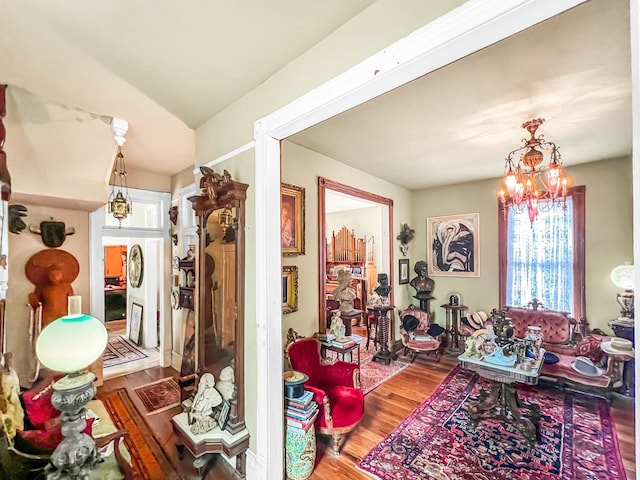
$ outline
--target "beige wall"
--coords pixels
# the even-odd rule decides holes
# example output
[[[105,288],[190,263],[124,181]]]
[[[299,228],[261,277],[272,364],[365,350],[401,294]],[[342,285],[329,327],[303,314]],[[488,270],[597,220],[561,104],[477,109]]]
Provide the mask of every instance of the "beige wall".
[[[29,349],[29,310],[27,306],[28,296],[36,287],[25,276],[25,265],[29,258],[36,253],[47,248],[39,235],[29,232],[28,227],[18,235],[9,233],[9,289],[7,299],[6,326],[6,339],[7,351],[13,353],[13,362],[22,384],[26,386],[31,355]],[[68,210],[30,205],[25,205],[29,212],[23,219],[27,225],[39,226],[41,221],[52,219],[65,222],[65,227],[75,227],[75,233],[67,237],[60,249],[69,252],[78,260],[80,268],[78,276],[72,285],[75,294],[82,296],[82,311],[88,314],[90,301],[89,282],[89,237],[88,212],[82,211]]]
[[[616,287],[611,283],[609,275],[612,268],[626,261],[632,262],[632,203],[631,158],[624,158],[566,167],[566,172],[573,180],[575,185],[586,185],[586,285],[587,319],[591,328],[600,328],[611,334],[607,321],[618,316],[619,308],[615,299]],[[498,209],[495,193],[500,186],[500,179],[454,185],[412,193],[413,211],[411,225],[417,232],[410,253],[412,269],[416,260],[427,260],[426,231],[426,218],[435,216],[478,212],[480,216],[480,278],[435,277],[434,301],[431,306],[438,322],[443,323],[445,311],[438,306],[446,302],[450,292],[459,292],[462,296],[463,304],[469,307],[470,311],[481,310],[488,312],[498,307],[498,239],[497,235]],[[407,285],[402,288],[413,290]]]
[[[309,336],[318,330],[318,307],[319,303],[318,292],[319,253],[318,236],[318,200],[317,177],[321,176],[384,197],[394,199],[393,214],[393,266],[397,270],[398,241],[394,239],[399,232],[400,223],[411,222],[411,200],[409,191],[378,178],[372,176],[329,158],[285,141],[282,145],[282,182],[305,188],[305,236],[306,254],[299,256],[288,256],[283,258],[283,265],[294,265],[298,267],[299,281],[298,311],[283,316],[283,336],[290,326],[302,335]],[[410,301],[405,289],[397,284],[397,272],[395,272],[394,299],[396,305],[404,305]],[[380,265],[377,272],[387,272],[390,268]]]

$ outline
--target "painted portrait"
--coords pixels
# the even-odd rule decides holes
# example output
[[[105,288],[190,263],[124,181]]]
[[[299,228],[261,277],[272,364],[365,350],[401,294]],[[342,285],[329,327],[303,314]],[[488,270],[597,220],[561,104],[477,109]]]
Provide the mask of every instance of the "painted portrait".
[[[292,185],[282,184],[281,187],[281,245],[283,254],[288,255],[297,255],[304,254],[304,188],[298,187]]]
[[[428,275],[443,276],[479,277],[479,214],[475,213],[427,218],[427,247],[430,257],[428,263]]]

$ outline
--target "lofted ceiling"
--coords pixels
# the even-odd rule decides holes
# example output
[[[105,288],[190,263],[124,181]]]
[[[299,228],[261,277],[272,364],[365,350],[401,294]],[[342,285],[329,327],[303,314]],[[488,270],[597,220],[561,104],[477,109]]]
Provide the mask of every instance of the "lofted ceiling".
[[[539,117],[547,119],[538,132],[558,144],[565,166],[630,155],[632,146],[630,45],[629,40],[629,4],[625,1],[592,0],[324,122],[290,137],[290,141],[403,187],[414,190],[497,177],[503,173],[504,161],[510,151],[522,145],[521,140],[529,135],[520,126],[526,120]]]
[[[116,148],[107,122],[114,116],[128,120],[130,126],[124,151],[129,169],[171,176],[194,163],[194,130],[372,4],[375,0],[271,0],[267,3],[247,0],[195,0],[179,3],[162,0],[154,2],[115,0],[108,2],[22,0],[2,2],[0,82],[8,84],[7,145],[11,170],[23,177],[45,171],[41,184],[30,185],[46,195],[48,186],[58,182],[57,171],[89,189],[105,188]],[[412,190],[500,176],[507,152],[521,145],[523,121],[540,116],[547,120],[539,132],[558,144],[566,166],[631,154],[631,86],[628,1],[593,0],[291,137],[295,143]]]
[[[49,167],[49,183],[57,181],[50,164],[71,173],[94,167],[86,177],[77,172],[78,180],[104,184],[109,175],[116,147],[108,124],[111,117],[119,117],[130,122],[124,152],[129,169],[171,175],[194,164],[194,129],[250,91],[372,4],[374,0],[271,0],[264,2],[249,0],[191,0],[187,2],[128,0],[111,0],[107,2],[21,0],[0,2],[0,52],[0,82],[8,84],[7,145],[10,167],[20,176]],[[74,146],[64,155],[59,154],[61,141]]]

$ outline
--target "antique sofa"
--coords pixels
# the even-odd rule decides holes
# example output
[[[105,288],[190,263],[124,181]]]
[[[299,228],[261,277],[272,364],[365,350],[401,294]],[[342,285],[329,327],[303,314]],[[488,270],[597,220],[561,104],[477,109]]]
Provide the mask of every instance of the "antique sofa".
[[[613,355],[607,355],[600,347],[601,342],[610,340],[610,337],[589,333],[586,321],[578,321],[566,313],[543,308],[540,302],[534,299],[525,307],[505,307],[504,312],[511,320],[516,338],[524,338],[528,326],[540,326],[544,337],[542,347],[548,352],[555,354],[559,360],[555,363],[544,363],[540,378],[555,382],[558,386],[575,388],[609,397],[612,390],[621,386],[624,358]],[[586,357],[601,368],[601,375],[584,375],[575,370],[571,364],[579,356]],[[473,328],[463,323],[460,330],[463,335],[473,334]],[[490,316],[485,325],[492,323]],[[493,315],[498,314],[494,309]]]

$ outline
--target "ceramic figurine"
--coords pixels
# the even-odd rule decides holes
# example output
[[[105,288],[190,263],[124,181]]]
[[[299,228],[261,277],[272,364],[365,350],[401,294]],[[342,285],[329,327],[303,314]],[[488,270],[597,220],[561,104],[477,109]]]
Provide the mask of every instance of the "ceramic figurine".
[[[214,429],[217,425],[217,420],[214,418],[215,414],[214,408],[219,406],[223,400],[222,396],[215,387],[215,377],[210,373],[204,373],[200,379],[197,392],[195,396],[191,407],[188,413],[188,419],[190,426],[191,433],[196,434],[204,433]]]
[[[476,338],[472,336],[469,336],[465,341],[465,350],[464,355],[468,357],[473,357],[478,355],[478,352],[476,344]]]
[[[346,329],[344,323],[341,318],[340,311],[336,311],[333,315],[331,319],[331,327],[330,329],[332,334],[337,338],[344,338],[346,333]]]
[[[234,371],[231,366],[226,366],[221,370],[219,379],[215,386],[222,396],[224,400],[230,400],[234,398],[235,394],[235,383],[234,385],[235,378]]]

